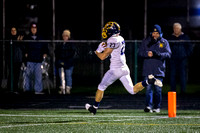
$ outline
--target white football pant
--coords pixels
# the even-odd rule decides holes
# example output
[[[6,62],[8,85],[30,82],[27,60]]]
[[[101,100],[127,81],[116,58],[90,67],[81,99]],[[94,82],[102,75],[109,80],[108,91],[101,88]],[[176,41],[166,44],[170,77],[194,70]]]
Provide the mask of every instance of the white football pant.
[[[130,76],[130,71],[128,67],[123,67],[125,68],[112,69],[108,70],[105,74],[101,82],[98,87],[99,90],[104,91],[106,90],[106,88],[118,79],[122,82],[123,85],[130,94],[134,94],[133,88],[133,84]]]

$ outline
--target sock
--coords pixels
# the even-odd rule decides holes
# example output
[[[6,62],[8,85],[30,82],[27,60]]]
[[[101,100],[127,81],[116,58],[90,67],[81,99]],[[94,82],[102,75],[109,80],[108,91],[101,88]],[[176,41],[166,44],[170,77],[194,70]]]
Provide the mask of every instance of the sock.
[[[101,102],[97,102],[95,101],[94,105],[97,109],[99,107],[100,103]]]
[[[146,80],[142,81],[143,88],[144,87],[145,87],[149,85],[148,81]]]

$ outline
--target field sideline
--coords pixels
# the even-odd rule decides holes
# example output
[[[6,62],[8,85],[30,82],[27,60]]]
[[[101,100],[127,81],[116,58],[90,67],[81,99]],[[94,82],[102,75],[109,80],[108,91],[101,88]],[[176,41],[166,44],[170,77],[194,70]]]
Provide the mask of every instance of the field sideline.
[[[16,110],[0,110],[0,133],[7,132],[5,133],[14,132],[40,132],[44,133],[64,132],[72,132],[74,133],[79,132],[83,133],[104,132],[114,133],[119,132],[128,132],[126,133],[135,132],[200,132],[200,110],[177,110],[177,118],[168,118],[167,110],[161,110],[161,113],[144,113],[143,110],[136,110],[114,109],[99,109],[96,116],[89,114],[86,110],[80,109],[75,110],[70,109],[66,110],[67,109],[39,110],[40,109],[30,110],[31,109],[23,110],[18,109]]]

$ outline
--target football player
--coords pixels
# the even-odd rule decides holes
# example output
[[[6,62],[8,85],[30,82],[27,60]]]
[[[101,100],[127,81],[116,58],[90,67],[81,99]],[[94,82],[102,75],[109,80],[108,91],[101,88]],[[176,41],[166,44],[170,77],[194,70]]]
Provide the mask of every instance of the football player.
[[[125,43],[124,39],[120,34],[120,27],[118,23],[114,22],[107,22],[102,31],[102,35],[103,39],[107,39],[107,41],[105,42],[101,42],[95,52],[96,55],[102,60],[106,59],[109,55],[111,55],[110,62],[110,68],[105,74],[101,82],[98,86],[98,88],[96,92],[95,101],[93,105],[88,104],[88,102],[85,106],[86,110],[87,110],[94,115],[95,115],[102,99],[106,88],[118,79],[120,80],[127,91],[132,95],[144,89],[147,85],[152,84],[159,86],[162,86],[162,82],[154,77],[153,75],[149,75],[147,80],[137,83],[134,87],[130,76],[130,71],[126,63],[125,50]]]

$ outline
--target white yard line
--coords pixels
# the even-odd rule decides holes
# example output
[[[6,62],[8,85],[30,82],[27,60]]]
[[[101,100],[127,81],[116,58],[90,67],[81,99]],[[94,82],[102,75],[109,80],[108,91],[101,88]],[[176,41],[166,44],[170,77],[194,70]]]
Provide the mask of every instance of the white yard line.
[[[27,115],[23,114],[0,114],[0,117],[80,117],[80,118],[84,117],[91,118],[89,117],[100,118],[105,118],[109,117],[116,118],[159,118],[157,119],[164,118],[170,118],[167,116],[125,116],[109,115],[31,115],[31,114],[29,115],[25,114]],[[175,118],[189,118],[187,119],[194,118],[200,118],[200,116],[178,116]]]
[[[70,122],[68,123],[65,122],[61,123],[45,123],[31,124],[27,124],[13,125],[4,126],[0,126],[0,130],[2,128],[8,128],[21,127],[35,126],[39,126],[52,125],[62,125],[60,124],[67,125],[80,124],[89,124],[86,122]]]
[[[84,125],[88,124],[95,125],[126,125],[141,126],[161,126],[159,125],[166,126],[200,126],[200,124],[186,124],[182,123],[184,124],[179,123],[177,124],[178,123],[172,124],[160,124],[150,123],[146,124],[140,123],[129,123],[131,122],[127,123],[123,122],[122,123],[110,122],[96,121],[98,122],[71,122],[65,123],[67,122],[59,123],[46,123],[30,124],[26,124],[14,125],[0,126],[0,129],[7,128],[23,127],[34,126],[40,126],[55,125],[81,125],[79,124]]]
[[[158,124],[152,123],[148,124],[138,123],[134,123],[134,121],[139,120],[144,120],[163,119],[169,119],[168,116],[126,116],[108,115],[94,115],[96,116],[90,115],[41,115],[23,114],[0,114],[0,118],[3,117],[40,117],[59,118],[95,118],[111,118],[112,120],[109,119],[107,120],[98,119],[93,122],[63,122],[55,123],[57,122],[47,123],[35,123],[23,124],[11,125],[13,124],[5,125],[2,124],[6,124],[2,122],[0,127],[0,129],[11,128],[24,127],[39,126],[58,125],[78,125],[82,124],[101,125],[107,124],[108,125],[124,125],[143,126],[157,126],[161,125],[166,126],[200,126],[200,124],[186,124],[182,123],[168,124]],[[178,116],[175,118],[183,118],[188,119],[195,118],[200,119],[200,116]],[[115,119],[112,119],[113,118]]]
[[[44,124],[23,124],[21,125],[12,125],[4,126],[0,126],[0,130],[2,128],[7,128],[20,127],[33,126],[39,126]]]

